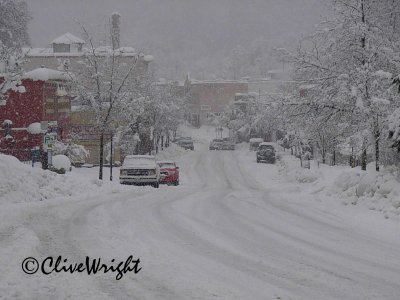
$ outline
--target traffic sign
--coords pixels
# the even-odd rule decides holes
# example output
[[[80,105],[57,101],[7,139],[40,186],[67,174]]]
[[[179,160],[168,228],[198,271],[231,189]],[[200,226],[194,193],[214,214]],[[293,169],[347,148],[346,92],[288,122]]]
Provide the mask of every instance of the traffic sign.
[[[47,146],[50,145],[54,144],[57,139],[57,135],[53,134],[45,134],[43,138],[43,144]]]

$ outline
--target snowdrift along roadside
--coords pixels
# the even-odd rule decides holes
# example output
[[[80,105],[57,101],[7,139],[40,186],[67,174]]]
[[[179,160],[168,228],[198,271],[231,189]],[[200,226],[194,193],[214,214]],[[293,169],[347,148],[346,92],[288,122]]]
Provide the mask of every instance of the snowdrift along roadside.
[[[105,193],[106,192],[115,193],[121,190],[134,187],[129,187],[121,186],[117,180],[110,182],[106,180],[102,181],[98,180],[95,172],[89,175],[75,170],[62,175],[47,170],[43,170],[39,168],[33,168],[29,165],[21,163],[18,159],[12,156],[0,154],[0,204],[39,201],[61,197],[67,197],[78,196],[82,197],[89,196],[95,192]]]
[[[355,168],[351,168],[343,166],[329,166],[312,162],[310,169],[302,168],[298,159],[292,156],[284,155],[281,160],[281,173],[290,181],[304,184],[303,193],[311,193],[321,198],[328,198],[336,201],[340,200],[342,204],[347,205],[351,204],[363,206],[370,210],[375,210],[383,213],[385,218],[393,217],[400,218],[400,189],[399,174],[394,170],[389,168],[383,169],[380,173],[373,170],[362,171],[359,167]]]

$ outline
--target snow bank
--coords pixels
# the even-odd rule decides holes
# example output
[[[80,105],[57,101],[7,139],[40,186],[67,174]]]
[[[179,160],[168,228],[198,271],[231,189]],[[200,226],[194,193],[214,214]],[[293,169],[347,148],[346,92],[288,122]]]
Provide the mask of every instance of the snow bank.
[[[111,193],[116,193],[127,190],[136,191],[135,187],[120,185],[117,178],[112,183],[106,180],[102,181],[97,180],[97,173],[98,169],[90,170],[90,174],[85,173],[86,170],[79,170],[77,169],[62,175],[46,170],[38,168],[34,168],[30,165],[24,164],[14,157],[0,154],[0,205],[7,203],[14,203],[38,201],[76,196],[83,197],[89,197],[97,192],[102,194]]]
[[[46,172],[40,169],[33,168],[29,165],[22,164],[15,157],[3,155],[0,155],[0,203],[9,202],[22,202],[35,200],[42,200],[46,198],[46,187],[50,182],[54,180],[55,174],[50,172]]]
[[[369,171],[365,172],[358,169],[349,169],[340,173],[333,183],[331,190],[342,196],[344,204],[351,204],[355,205],[359,204],[367,206],[371,210],[381,211],[387,219],[391,215],[400,216],[400,183],[397,178],[398,176],[393,170],[387,169],[380,172]]]
[[[311,162],[311,169],[301,167],[301,163],[299,159],[293,156],[285,155],[281,156],[279,161],[281,165],[280,173],[284,175],[290,182],[307,183],[312,183],[316,181],[323,176],[321,170],[314,166],[313,162]]]
[[[315,195],[324,201],[339,201],[344,205],[359,205],[371,210],[382,212],[385,218],[394,217],[400,217],[400,190],[399,173],[395,169],[385,168],[380,172],[376,172],[372,167],[363,172],[360,168],[350,168],[346,166],[330,166],[322,164],[319,165],[312,160],[310,169],[301,168],[299,159],[292,156],[285,156],[280,160],[281,168],[280,172],[288,181],[303,184],[302,188],[303,192]]]

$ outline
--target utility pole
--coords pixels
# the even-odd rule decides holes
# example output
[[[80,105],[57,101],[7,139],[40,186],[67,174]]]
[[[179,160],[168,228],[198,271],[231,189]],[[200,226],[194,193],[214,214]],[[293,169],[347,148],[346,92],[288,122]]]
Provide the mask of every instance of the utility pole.
[[[114,180],[113,179],[112,168],[113,170],[113,133],[111,133],[110,148],[110,181]]]

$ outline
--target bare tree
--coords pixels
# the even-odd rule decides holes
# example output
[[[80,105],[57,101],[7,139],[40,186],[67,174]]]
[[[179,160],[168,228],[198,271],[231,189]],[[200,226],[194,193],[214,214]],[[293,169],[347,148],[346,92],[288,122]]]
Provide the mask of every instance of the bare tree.
[[[74,85],[79,101],[93,117],[93,122],[99,133],[99,179],[103,179],[103,168],[104,156],[105,136],[114,133],[121,124],[119,117],[120,113],[127,110],[133,104],[132,100],[133,90],[136,86],[134,82],[139,80],[139,72],[138,67],[139,53],[128,57],[123,56],[115,47],[117,44],[114,40],[111,47],[96,47],[92,37],[83,25],[81,26],[88,44],[88,49],[86,49],[81,62],[82,67],[73,77]],[[111,39],[115,39],[114,34]]]

